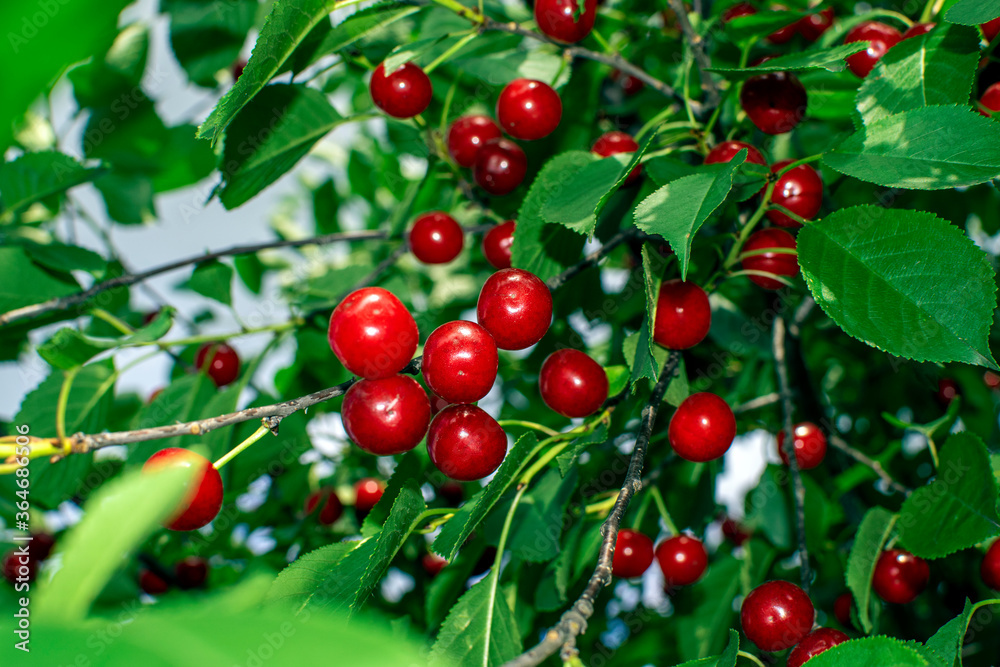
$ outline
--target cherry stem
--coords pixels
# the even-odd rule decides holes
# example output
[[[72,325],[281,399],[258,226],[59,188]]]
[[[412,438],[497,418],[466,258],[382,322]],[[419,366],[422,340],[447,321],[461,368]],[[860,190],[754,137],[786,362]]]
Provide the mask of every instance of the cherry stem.
[[[271,428],[267,425],[267,420],[262,420],[262,425],[249,437],[231,450],[213,464],[218,471],[234,458],[242,452],[271,432]]]
[[[857,462],[868,467],[879,476],[888,487],[901,494],[908,497],[912,492],[912,490],[896,481],[893,477],[891,477],[880,462],[868,456],[850,445],[835,433],[830,433],[828,437],[828,441],[832,446],[846,454]]]
[[[737,653],[738,657],[744,658],[753,662],[760,667],[765,667],[764,663],[759,659],[755,656],[745,651],[739,650]]]
[[[674,522],[667,508],[659,488],[655,486],[651,486],[649,490],[649,494],[657,506],[658,511],[669,533],[673,536],[679,535],[680,532]]]
[[[535,430],[545,434],[546,436],[553,437],[560,436],[559,432],[546,426],[533,422],[521,420],[509,419],[507,420],[501,420],[497,422],[501,427],[514,426],[519,426]]]
[[[453,45],[440,55],[423,69],[425,74],[429,74],[435,69],[453,56],[479,35],[478,31],[473,30],[460,39]]]
[[[71,445],[66,436],[66,415],[70,391],[75,378],[81,367],[76,367],[64,372],[64,379],[57,400],[55,425],[58,442],[64,453],[69,453],[71,450]]]

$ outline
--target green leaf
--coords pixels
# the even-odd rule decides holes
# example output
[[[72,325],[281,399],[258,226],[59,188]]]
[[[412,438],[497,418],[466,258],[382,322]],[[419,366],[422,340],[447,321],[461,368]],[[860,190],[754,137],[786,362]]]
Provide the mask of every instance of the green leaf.
[[[865,206],[841,209],[821,221],[805,226],[799,233],[797,247],[802,274],[817,303],[848,334],[890,354],[921,361],[959,361],[996,368],[987,341],[996,300],[994,278],[986,256],[962,231],[930,213]],[[952,280],[957,271],[964,280]]]
[[[167,307],[158,313],[156,318],[148,325],[130,335],[115,339],[91,337],[73,328],[61,328],[48,340],[38,347],[38,354],[54,367],[66,370],[79,367],[101,352],[130,344],[143,343],[160,339],[168,332],[172,325],[172,309]]]
[[[261,30],[251,56],[241,76],[235,84],[222,98],[198,130],[198,138],[209,138],[214,145],[240,110],[254,98],[276,73],[281,71],[286,61],[318,22],[327,18],[336,6],[335,0],[278,0],[274,5]]]
[[[988,22],[1000,16],[1000,8],[994,0],[960,0],[946,12],[945,19],[952,23],[973,26]]]
[[[191,480],[191,468],[169,468],[154,474],[147,474],[137,471],[102,486],[87,503],[83,520],[59,541],[60,565],[51,580],[39,585],[39,591],[33,599],[32,611],[40,617],[58,620],[81,620],[112,575],[155,529],[174,512]]]
[[[40,267],[29,259],[23,246],[8,245],[0,248],[0,314],[14,309],[42,302],[49,299],[73,293],[79,290],[79,286],[68,277],[58,277]]]
[[[961,432],[950,437],[941,450],[937,476],[930,484],[915,491],[904,503],[899,514],[900,539],[905,548],[920,557],[930,559],[940,558],[1000,535],[1000,517],[997,513],[998,485],[991,471],[988,451],[980,438],[970,432]]]
[[[831,648],[809,660],[810,667],[856,667],[860,665],[876,665],[888,667],[926,667],[930,664],[915,645],[908,645],[896,639],[882,636],[877,636],[848,641]]]
[[[963,612],[942,626],[925,644],[931,653],[937,660],[937,667],[954,667],[957,661],[961,665],[961,650],[965,633],[972,615],[976,608],[967,598]]]
[[[334,568],[352,551],[364,543],[360,541],[343,541],[326,545],[301,556],[281,571],[270,588],[265,599],[266,603],[289,603],[299,606],[305,604],[316,590],[324,586]]]
[[[415,60],[425,61],[430,58],[430,53],[439,45],[443,47],[451,42],[457,42],[460,38],[447,35],[440,35],[401,44],[393,49],[383,62],[385,72],[393,72],[406,63]]]
[[[659,186],[663,186],[670,182],[678,179],[682,177],[691,175],[697,172],[697,167],[682,161],[666,156],[658,156],[643,163],[644,172]]]
[[[846,175],[883,186],[922,190],[938,190],[980,184],[1000,176],[1000,126],[966,106],[929,106],[885,117],[861,129],[824,156],[824,162],[830,167]]]
[[[728,163],[708,165],[700,168],[697,173],[669,182],[644,199],[635,210],[636,226],[647,233],[660,235],[667,240],[679,259],[682,279],[686,279],[694,236],[707,219],[725,200],[733,185],[733,175],[746,159],[747,152],[744,148]]]
[[[522,644],[513,613],[504,596],[497,594],[498,572],[493,572],[468,590],[454,606],[445,621],[432,649],[430,663],[436,667],[497,667],[520,653]]]
[[[55,151],[44,151],[24,154],[12,161],[0,164],[0,203],[4,214],[9,215],[47,196],[65,191],[75,186],[92,180],[101,174],[103,170],[99,168],[87,168],[72,157]]]
[[[227,209],[232,209],[246,202],[289,170],[310,151],[315,144],[337,125],[346,121],[332,106],[320,91],[300,85],[276,84],[265,88],[238,113],[227,130],[222,165],[223,183],[219,198]]]
[[[967,105],[980,56],[978,32],[967,27],[943,25],[928,33],[903,41],[880,59],[875,68],[862,84],[857,96],[857,108],[866,126],[893,114],[934,105]]]
[[[560,552],[560,544],[567,504],[577,485],[578,479],[575,469],[570,469],[564,474],[559,470],[549,469],[543,477],[523,496],[514,521],[508,543],[508,549],[523,561],[539,563],[547,562],[557,557]]]
[[[575,440],[563,451],[556,458],[560,472],[564,477],[572,470],[575,462],[580,453],[585,450],[589,446],[606,442],[608,438],[608,431],[606,425],[602,423],[591,433],[580,437]],[[623,383],[619,392],[625,388],[624,381],[627,381],[626,367],[616,367],[622,370]],[[616,392],[609,392],[609,395],[614,395]]]
[[[631,372],[632,394],[638,390],[638,381],[644,378],[654,381],[658,378],[659,373],[670,352],[652,343],[647,316],[643,322],[639,331],[628,335],[623,342],[623,354]]]
[[[81,270],[97,275],[105,271],[108,264],[99,254],[81,247],[67,245],[55,241],[45,244],[30,243],[25,246],[25,251],[33,261],[55,271],[68,271]]]
[[[489,86],[499,88],[518,78],[525,78],[543,81],[558,89],[569,80],[570,68],[565,67],[564,61],[558,54],[539,50],[530,50],[516,49],[493,53],[486,57],[469,57],[456,59],[453,64],[464,73],[480,80]]]
[[[730,637],[729,643],[724,651],[721,655],[712,657],[698,659],[685,662],[676,667],[735,667],[739,651],[739,634],[737,630],[729,629]]]
[[[238,57],[248,33],[254,25],[259,4],[254,0],[230,0],[221,4],[173,0],[163,3],[170,17],[170,38],[173,52],[191,80],[200,85],[214,88],[217,84],[216,75],[219,71],[231,67]]]
[[[322,57],[339,51],[400,20],[419,12],[422,7],[396,2],[383,2],[363,9],[353,14],[336,26],[325,35],[306,65],[299,69],[304,69],[319,61]]]
[[[453,560],[464,542],[472,532],[494,507],[500,498],[526,466],[528,457],[538,443],[533,433],[527,433],[520,437],[508,453],[490,482],[475,496],[465,503],[443,527],[432,545],[434,551],[449,561]]]
[[[620,176],[629,174],[622,169],[630,162],[630,155],[620,154],[591,162],[578,172],[577,177],[560,188],[550,190],[547,199],[542,207],[541,217],[551,223],[560,224],[584,236],[593,234],[602,201],[606,201],[607,193],[615,191],[624,180]]]
[[[895,527],[897,516],[882,507],[874,507],[866,513],[859,526],[847,561],[846,584],[857,602],[858,618],[864,632],[871,633],[873,626],[870,615],[871,598],[871,583],[876,563]]]
[[[709,71],[723,73],[728,79],[741,79],[771,72],[794,72],[814,70],[824,70],[832,72],[839,72],[846,69],[846,58],[866,48],[865,44],[856,42],[825,49],[812,49],[796,53],[791,53],[774,58],[754,67],[738,68],[713,68]]]
[[[758,41],[777,30],[793,23],[805,17],[804,13],[789,11],[766,11],[749,15],[737,17],[725,24],[726,31],[731,35],[734,42],[739,43],[749,43]]]
[[[625,365],[616,365],[614,366],[605,367],[605,372],[608,377],[609,383],[609,396],[614,396],[627,388],[629,379],[629,368]]]
[[[397,499],[410,480],[419,479],[426,475],[427,459],[421,456],[415,451],[411,450],[400,458],[381,496],[376,504],[369,512],[362,523],[361,532],[365,537],[377,534],[385,524]]]
[[[141,174],[127,174],[113,172],[103,175],[95,180],[95,186],[100,192],[105,203],[108,215],[114,221],[126,224],[136,224],[150,222],[156,219],[153,184],[150,178]]]
[[[190,278],[184,286],[197,293],[220,302],[228,306],[232,306],[232,285],[234,272],[232,267],[217,260],[198,263],[195,267]]]
[[[202,410],[217,393],[217,389],[205,372],[186,374],[174,380],[148,405],[144,407],[137,418],[133,428],[144,428],[197,419],[202,416]],[[128,461],[135,464],[141,464],[155,452],[165,448],[190,446],[190,439],[179,436],[170,438],[131,444],[128,451]]]

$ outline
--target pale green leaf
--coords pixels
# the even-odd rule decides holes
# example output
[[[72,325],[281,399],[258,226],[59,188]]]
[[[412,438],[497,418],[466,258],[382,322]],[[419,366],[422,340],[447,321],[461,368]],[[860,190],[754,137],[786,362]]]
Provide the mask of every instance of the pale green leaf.
[[[0,164],[0,204],[5,214],[10,214],[30,204],[50,195],[65,191],[77,185],[94,179],[102,173],[103,169],[86,167],[70,156],[53,151],[24,153],[12,161]]]

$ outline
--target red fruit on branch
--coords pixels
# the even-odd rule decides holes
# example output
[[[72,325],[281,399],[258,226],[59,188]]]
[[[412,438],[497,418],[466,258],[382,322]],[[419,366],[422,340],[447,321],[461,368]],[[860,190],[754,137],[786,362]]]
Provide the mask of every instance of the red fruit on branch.
[[[686,535],[678,535],[662,541],[656,548],[655,556],[668,587],[690,585],[698,581],[706,571],[708,563],[708,554],[702,542],[696,538]]]
[[[547,332],[552,320],[552,301],[551,292],[544,282],[532,273],[519,269],[500,269],[486,280],[479,296],[477,307],[477,317],[479,322],[493,337],[499,350],[523,350],[538,342]]]
[[[935,23],[919,23],[913,25],[904,32],[901,39],[904,40],[925,34],[933,30],[936,25]]]
[[[808,96],[805,88],[794,74],[782,72],[772,72],[749,78],[744,84],[740,97],[741,106],[755,126],[765,133],[773,135],[787,133],[797,126],[804,116],[807,108]]]
[[[724,400],[712,393],[704,392],[693,394],[686,398],[677,409],[671,419],[668,428],[668,438],[677,455],[686,460],[696,462],[707,462],[723,456],[731,445],[736,433],[736,424],[735,417],[730,407]]]
[[[612,71],[610,76],[611,80],[618,83],[626,97],[631,97],[642,91],[645,87],[645,83],[643,80],[631,75],[625,74],[617,69]]]
[[[490,140],[502,138],[502,133],[498,125],[490,118],[484,115],[463,116],[453,122],[448,133],[447,142],[449,154],[462,167],[470,168],[474,166],[479,150]]]
[[[609,383],[605,369],[585,353],[575,349],[561,349],[549,355],[542,364],[539,380],[540,393],[545,404],[558,413],[566,417],[579,418],[588,416],[599,410],[608,397]]]
[[[738,17],[753,15],[757,13],[756,7],[746,2],[742,2],[736,4],[724,11],[721,17],[722,21],[727,23]]]
[[[942,406],[947,407],[960,393],[960,387],[955,379],[948,377],[939,379],[938,388],[936,395],[937,400]]]
[[[325,487],[309,495],[304,504],[304,514],[308,516],[319,507],[318,524],[326,526],[333,525],[343,514],[343,505],[336,491],[333,487]]]
[[[514,142],[504,139],[493,139],[486,142],[477,154],[473,170],[473,178],[478,185],[489,193],[495,195],[504,195],[516,189],[524,179],[527,169],[527,159],[523,150]]]
[[[6,553],[3,559],[2,564],[3,576],[11,584],[15,586],[20,584],[33,582],[37,576],[39,559],[29,552],[27,555],[21,553],[16,549]]]
[[[585,38],[592,30],[596,17],[597,0],[582,0],[584,6],[580,7],[580,0],[535,0],[534,7],[534,17],[540,31],[555,41],[566,43],[575,43]]]
[[[429,105],[432,98],[432,85],[426,73],[419,66],[412,62],[407,62],[392,72],[386,72],[384,63],[378,65],[372,75],[370,83],[370,91],[374,104],[391,116],[398,118],[410,118],[423,112]]]
[[[744,632],[751,641],[762,650],[770,652],[780,651],[791,647],[800,642],[811,630],[814,622],[815,610],[809,597],[800,587],[785,581],[771,581],[760,585],[751,591],[744,600],[741,607],[741,622]]]
[[[834,614],[837,619],[844,627],[851,627],[851,613],[853,605],[853,598],[851,593],[845,592],[838,596],[834,603]]]
[[[817,628],[804,637],[792,650],[789,655],[786,663],[787,667],[800,667],[812,658],[839,644],[847,641],[851,638],[841,631],[830,628]]]
[[[441,411],[432,421],[427,439],[428,454],[436,467],[450,478],[461,481],[470,481],[480,479],[494,472],[502,462],[506,454],[507,444],[506,434],[496,421],[479,407],[470,405],[452,405]]]
[[[826,8],[820,12],[812,14],[800,20],[797,25],[799,33],[807,40],[811,42],[815,42],[833,25],[835,17],[833,8]]]
[[[979,26],[982,31],[984,36],[987,41],[992,43],[1000,33],[1000,16]]]
[[[516,221],[508,220],[488,230],[484,237],[482,243],[482,252],[489,263],[496,269],[503,269],[511,267],[513,235],[516,228]]]
[[[777,179],[772,191],[771,202],[785,208],[804,219],[811,220],[817,216],[822,205],[823,183],[818,172],[806,163],[791,169]],[[765,214],[771,222],[782,227],[798,228],[802,226],[798,221],[777,210],[770,210]],[[792,160],[785,160],[774,164],[770,169],[775,174],[792,163]]]
[[[767,166],[767,162],[762,154],[758,149],[751,145],[740,141],[731,140],[722,142],[714,147],[706,156],[704,162],[705,164],[726,163],[730,162],[741,150],[746,149],[748,154],[745,162]]]
[[[817,467],[824,459],[827,448],[827,439],[818,426],[810,422],[805,422],[795,425],[793,431],[794,435],[793,444],[796,459],[798,466],[802,471]],[[783,429],[777,435],[778,454],[785,465],[789,465],[789,460],[784,449],[785,434]]]
[[[760,230],[752,234],[744,245],[741,263],[743,270],[765,272],[776,276],[791,277],[800,273],[796,253],[780,252],[785,249],[795,250],[796,246],[795,238],[784,230],[772,228]],[[761,287],[770,290],[777,290],[785,287],[783,283],[771,277],[759,275],[749,275],[750,280]]]
[[[702,288],[696,284],[675,279],[662,283],[658,296],[654,320],[653,338],[655,343],[671,350],[684,350],[695,346],[707,336],[711,323],[711,309],[708,297]]]
[[[472,403],[486,396],[494,384],[498,370],[498,353],[496,344],[488,331],[476,323],[461,321],[453,321],[440,326],[431,333],[424,346],[422,370],[426,384],[436,395],[450,403]]]
[[[385,487],[385,483],[379,480],[369,477],[357,481],[354,486],[355,494],[355,509],[358,514],[362,516],[366,515],[378,502],[384,493]]]
[[[433,578],[448,564],[448,561],[439,555],[432,553],[427,553],[422,556],[421,563],[426,573]]]
[[[167,448],[154,453],[143,465],[142,472],[147,474],[166,467],[182,467],[195,469],[184,498],[175,512],[165,523],[166,528],[177,531],[188,531],[200,528],[211,522],[219,513],[223,499],[223,486],[220,474],[208,460],[193,451],[181,448]]]
[[[560,97],[553,88],[544,82],[524,78],[512,81],[502,90],[498,99],[496,114],[501,127],[512,137],[522,140],[536,140],[546,137],[558,127],[562,113],[562,105]]]
[[[641,532],[629,529],[620,529],[617,535],[612,562],[612,575],[619,578],[633,578],[641,576],[650,566],[654,558],[653,540]]]
[[[409,233],[409,246],[411,251],[418,260],[426,264],[443,264],[454,260],[460,253],[464,244],[464,232],[459,224],[451,215],[438,211],[421,214],[416,220]]]
[[[988,87],[979,100],[980,106],[983,108],[978,109],[979,113],[987,117],[996,115],[996,112],[1000,112],[1000,81]]]
[[[865,78],[889,49],[902,40],[903,36],[896,28],[876,21],[865,21],[850,29],[844,39],[845,44],[857,42],[868,42],[866,49],[846,58],[848,67],[855,75],[861,78]]]
[[[198,349],[195,359],[195,367],[205,372],[217,387],[223,387],[238,379],[240,368],[240,359],[238,353],[232,348],[224,343],[206,343]]]
[[[170,585],[167,581],[157,574],[147,569],[140,569],[138,576],[138,584],[141,590],[147,594],[153,596],[161,595],[170,589]]]
[[[930,574],[929,567],[926,561],[902,549],[890,549],[880,555],[873,573],[872,588],[886,602],[897,604],[906,604],[913,601],[927,586]]]
[[[612,131],[604,134],[595,141],[590,151],[603,157],[626,153],[633,153],[639,150],[639,146],[632,136],[624,132]],[[642,165],[638,165],[629,173],[624,185],[632,185],[641,177]]]
[[[208,561],[203,558],[196,556],[189,556],[178,562],[175,566],[175,577],[179,588],[186,590],[203,587],[207,580],[209,569]]]
[[[345,429],[351,440],[364,451],[381,456],[397,454],[413,449],[423,438],[427,431],[430,418],[430,402],[422,387],[410,376],[396,375],[374,380],[360,380],[349,388],[345,396],[341,412]]]
[[[328,338],[332,351],[346,368],[352,373],[367,379],[379,379],[395,375],[407,365],[415,353],[418,342],[418,330],[412,315],[396,296],[381,287],[367,287],[356,290],[347,296],[334,310],[330,319]]]
[[[980,570],[981,576],[985,585],[992,589],[1000,591],[1000,539],[994,541],[987,551],[981,564]]]

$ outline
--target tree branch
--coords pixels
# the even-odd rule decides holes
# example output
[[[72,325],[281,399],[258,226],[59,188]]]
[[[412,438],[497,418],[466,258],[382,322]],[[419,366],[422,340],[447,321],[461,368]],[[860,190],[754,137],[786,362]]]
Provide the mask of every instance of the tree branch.
[[[526,652],[506,663],[503,667],[531,667],[540,664],[563,646],[563,661],[569,660],[578,653],[575,645],[576,637],[586,631],[587,621],[594,612],[594,603],[600,591],[610,583],[612,575],[612,562],[618,531],[631,499],[642,487],[641,475],[645,455],[657,413],[668,385],[676,372],[681,357],[678,352],[671,352],[650,397],[641,414],[641,425],[623,485],[611,512],[601,528],[602,541],[596,567],[584,591],[574,604],[563,614],[558,623],[547,631],[541,642]]]
[[[834,447],[843,452],[856,461],[866,466],[878,475],[889,488],[907,497],[912,493],[912,490],[898,482],[888,474],[880,462],[868,456],[850,445],[835,433],[828,434],[828,440]]]
[[[781,401],[781,394],[774,392],[750,400],[742,404],[736,406],[732,408],[734,414],[739,414],[745,412],[751,411],[772,405]]]
[[[793,496],[796,519],[801,585],[808,594],[811,578],[809,556],[806,542],[805,525],[805,489],[796,455],[794,450],[793,405],[786,355],[786,326],[783,318],[776,317],[773,327],[772,348],[778,377],[783,419],[784,442],[783,449],[791,474],[793,485]]]
[[[721,100],[719,89],[711,73],[707,70],[711,69],[711,62],[704,48],[704,40],[695,31],[689,20],[687,12],[683,5],[683,0],[669,0],[669,4],[676,14],[677,20],[691,49],[697,65],[702,83],[702,87],[705,92],[707,105],[711,108],[717,107]],[[700,113],[696,110],[692,109],[696,113]]]
[[[546,281],[547,286],[552,290],[559,288],[572,278],[586,269],[597,264],[615,248],[634,235],[631,230],[622,230],[613,236],[597,250],[589,254],[581,261],[574,265],[569,267],[559,274],[553,276]]]

